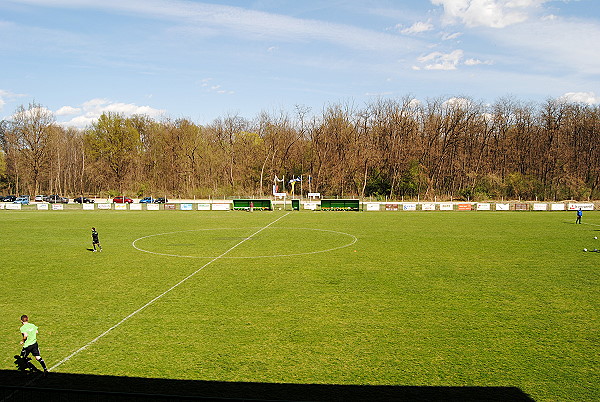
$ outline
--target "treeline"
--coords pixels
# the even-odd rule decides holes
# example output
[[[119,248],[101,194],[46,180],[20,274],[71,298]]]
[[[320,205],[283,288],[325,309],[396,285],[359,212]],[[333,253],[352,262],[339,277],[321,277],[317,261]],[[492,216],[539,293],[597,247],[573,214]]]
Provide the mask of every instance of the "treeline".
[[[501,99],[490,106],[467,99],[435,99],[420,103],[407,97],[403,99],[380,99],[359,108],[343,103],[329,105],[316,115],[306,108],[296,107],[293,113],[262,113],[252,120],[230,115],[215,120],[207,125],[199,125],[187,119],[165,119],[158,121],[139,115],[128,117],[114,113],[106,113],[84,130],[60,126],[49,110],[35,103],[19,107],[11,118],[0,124],[0,192],[16,194],[112,195],[217,198],[232,196],[270,196],[275,177],[288,179],[303,177],[302,184],[295,187],[295,192],[319,192],[326,196],[437,200],[450,199],[484,200],[489,199],[587,200],[600,198],[600,107],[552,100],[539,104],[525,103],[512,99]]]

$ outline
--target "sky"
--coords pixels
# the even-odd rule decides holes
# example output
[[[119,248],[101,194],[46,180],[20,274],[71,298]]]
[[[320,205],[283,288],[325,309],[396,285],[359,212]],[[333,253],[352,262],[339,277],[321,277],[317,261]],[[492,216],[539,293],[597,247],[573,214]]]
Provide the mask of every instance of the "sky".
[[[186,118],[200,124],[210,124],[214,119],[237,115],[251,120],[262,112],[294,114],[300,108],[318,114],[330,104],[350,104],[360,107],[379,99],[445,99],[465,97],[488,104],[507,98],[540,103],[553,99],[600,105],[600,0],[232,0],[220,1],[174,0],[0,0],[0,119],[9,119],[18,107],[36,103],[50,110],[61,125],[86,128],[104,112],[147,115],[156,120]]]

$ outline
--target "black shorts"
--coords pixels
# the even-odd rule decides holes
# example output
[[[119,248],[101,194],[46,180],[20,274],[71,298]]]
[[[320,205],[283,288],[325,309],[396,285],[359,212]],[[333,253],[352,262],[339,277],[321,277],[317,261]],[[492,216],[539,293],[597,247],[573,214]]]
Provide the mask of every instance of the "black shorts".
[[[21,356],[26,357],[31,353],[34,356],[40,356],[39,347],[37,342],[33,344],[23,348],[21,352]]]

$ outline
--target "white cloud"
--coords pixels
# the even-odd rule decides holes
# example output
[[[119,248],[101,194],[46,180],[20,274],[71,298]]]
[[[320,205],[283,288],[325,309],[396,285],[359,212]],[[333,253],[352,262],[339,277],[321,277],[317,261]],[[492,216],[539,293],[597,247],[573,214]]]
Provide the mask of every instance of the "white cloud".
[[[446,41],[447,40],[451,40],[456,39],[462,35],[462,33],[458,32],[454,33],[443,33],[442,36],[442,40]]]
[[[591,105],[596,105],[600,104],[600,96],[596,96],[594,92],[569,92],[558,98],[561,100],[570,103],[583,103]]]
[[[324,22],[320,20],[297,18],[279,14],[250,10],[244,8],[184,0],[90,0],[83,2],[79,0],[19,0],[19,2],[47,7],[66,7],[100,9],[143,16],[163,20],[174,21],[180,29],[188,29],[190,33],[200,28],[203,32],[210,29],[213,35],[234,36],[246,40],[302,42],[316,40],[355,49],[387,51],[403,51],[408,47],[415,44],[413,40],[345,24]]]
[[[203,88],[205,92],[211,92],[219,94],[226,94],[230,95],[235,93],[235,92],[231,90],[223,89],[221,85],[219,84],[210,84],[210,82],[214,79],[210,78],[203,78],[199,83],[202,88]]]
[[[501,28],[526,21],[535,10],[541,5],[548,0],[431,0],[432,4],[444,6],[444,18],[449,24],[458,21],[470,27],[483,26],[497,28]]]
[[[156,109],[149,106],[140,106],[130,103],[113,102],[109,100],[100,98],[96,98],[85,102],[79,107],[63,106],[57,110],[56,115],[68,115],[79,114],[66,122],[59,122],[64,126],[73,126],[79,128],[83,128],[95,122],[104,113],[109,112],[118,113],[127,116],[139,114],[155,118],[164,114],[164,110]]]
[[[490,41],[499,46],[503,46],[511,50],[512,56],[531,60],[536,63],[536,68],[542,70],[565,68],[569,71],[585,74],[596,75],[600,74],[600,40],[600,24],[596,21],[558,18],[554,20],[538,20],[525,23],[506,28],[501,31],[493,30],[484,33]],[[598,80],[597,77],[590,79],[597,84]]]
[[[81,110],[81,108],[76,108],[69,106],[64,106],[60,108],[55,112],[55,115],[60,116],[71,115],[79,113]]]
[[[424,56],[420,57],[417,59],[420,63],[425,64],[424,69],[429,70],[455,70],[463,56],[463,51],[459,49],[449,53],[445,54],[440,52],[434,52]],[[417,67],[413,69],[420,69],[420,67]]]
[[[53,119],[53,114],[50,110],[43,106],[36,106],[36,107],[24,109],[13,114],[13,115],[9,118],[13,120],[18,119],[34,119],[38,116],[46,116]]]
[[[22,97],[26,96],[22,94],[17,94],[6,90],[0,89],[0,111],[3,110],[4,106],[9,102],[21,97]]]
[[[433,30],[433,26],[431,23],[427,22],[416,22],[411,26],[400,31],[403,34],[412,35],[416,34]]]
[[[472,102],[470,99],[459,97],[452,97],[445,101],[442,105],[447,108],[459,108],[468,109]]]
[[[421,106],[422,104],[423,103],[419,100],[414,98],[413,99],[412,98],[408,104],[408,106],[411,108],[417,108]]]
[[[468,66],[472,66],[484,64],[482,65],[492,65],[493,63],[493,62],[488,60],[484,61],[477,59],[470,58],[470,59],[465,60],[464,64]]]

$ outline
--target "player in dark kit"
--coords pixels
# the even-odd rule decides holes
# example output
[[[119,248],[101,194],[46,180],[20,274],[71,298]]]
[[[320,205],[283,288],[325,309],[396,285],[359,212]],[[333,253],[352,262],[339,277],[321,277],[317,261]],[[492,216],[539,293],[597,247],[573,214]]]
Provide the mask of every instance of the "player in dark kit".
[[[92,227],[92,236],[93,250],[94,252],[99,251],[101,252],[102,250],[99,240],[98,232],[96,231],[95,227]],[[98,246],[98,250],[96,250],[96,246]]]
[[[576,222],[574,223],[579,224],[581,224],[582,215],[583,213],[582,214],[582,210],[580,207],[577,211],[577,215]]]

